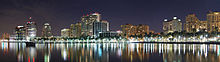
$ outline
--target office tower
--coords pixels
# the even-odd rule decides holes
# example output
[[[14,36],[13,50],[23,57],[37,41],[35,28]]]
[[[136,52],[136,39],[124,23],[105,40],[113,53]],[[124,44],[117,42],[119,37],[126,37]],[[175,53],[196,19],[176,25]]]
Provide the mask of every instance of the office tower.
[[[49,23],[44,23],[42,31],[42,37],[45,38],[52,37],[51,27]]]
[[[32,20],[31,16],[28,20],[28,23],[27,21],[25,26],[26,30],[26,38],[28,41],[34,39],[36,37],[37,33],[36,23],[32,21]]]
[[[104,21],[97,21],[93,23],[93,36],[96,37],[94,38],[99,37],[99,33],[105,32],[109,31],[109,22],[102,20]]]
[[[186,16],[186,23],[184,25],[184,30],[189,33],[190,33],[200,32],[198,31],[203,32],[207,31],[207,21],[201,21],[197,18],[195,14],[190,14]]]
[[[62,37],[66,38],[70,36],[70,29],[62,29],[61,32],[61,37]]]
[[[15,29],[15,35],[16,33],[15,37],[16,35],[15,39],[18,40],[25,40],[25,31],[26,31],[24,26],[17,26]]]
[[[70,37],[72,38],[76,37],[80,37],[81,35],[81,23],[77,22],[79,23],[73,24],[71,24],[70,29]]]
[[[220,12],[211,12],[211,11],[207,14],[208,28],[208,32],[220,32]]]
[[[182,24],[181,20],[176,17],[172,17],[174,18],[171,20],[164,19],[163,24],[163,30],[165,34],[171,33],[176,32],[174,31],[181,32],[182,30]]]
[[[99,22],[101,18],[99,13],[92,13],[94,14],[90,14],[82,17],[81,20],[82,18],[81,25],[82,28],[81,29],[82,33],[81,31],[82,36],[92,36],[93,34],[93,23],[95,22]]]

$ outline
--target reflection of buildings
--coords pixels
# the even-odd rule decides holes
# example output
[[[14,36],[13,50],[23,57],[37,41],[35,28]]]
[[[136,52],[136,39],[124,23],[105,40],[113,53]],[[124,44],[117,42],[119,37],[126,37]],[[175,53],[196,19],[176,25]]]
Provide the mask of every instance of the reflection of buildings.
[[[3,53],[6,55],[12,53],[10,52],[15,52],[17,56],[17,60],[23,62],[33,61],[37,62],[41,62],[43,58],[45,62],[53,61],[52,62],[59,60],[60,62],[64,61],[73,62],[88,62],[86,61],[93,62],[106,62],[115,61],[111,59],[121,59],[116,61],[127,62],[148,62],[146,61],[155,62],[175,62],[173,61],[180,62],[219,62],[220,58],[220,45],[208,44],[210,45],[202,44],[143,44],[145,43],[137,44],[133,43],[127,44],[106,43],[100,44],[92,44],[94,43],[88,44],[79,43],[77,44],[37,44],[36,47],[26,47],[23,43],[18,43],[20,44],[14,43],[9,46],[9,44],[7,43],[1,43],[0,45],[1,51],[5,51],[8,53]],[[152,60],[154,59],[159,59],[157,60]]]
[[[171,20],[169,20],[165,19],[163,23],[163,30],[165,34],[171,33],[176,32],[174,31],[181,32],[182,30],[182,24],[181,20],[176,17],[172,17],[174,18]]]

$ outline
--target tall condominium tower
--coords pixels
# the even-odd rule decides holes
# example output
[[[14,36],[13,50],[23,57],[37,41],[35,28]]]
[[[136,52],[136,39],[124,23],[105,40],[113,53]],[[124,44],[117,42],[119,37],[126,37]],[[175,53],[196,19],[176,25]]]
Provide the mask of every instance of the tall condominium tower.
[[[42,37],[46,38],[51,37],[52,37],[51,27],[49,23],[44,23],[42,31]]]
[[[32,21],[32,20],[31,16],[28,20],[28,23],[27,21],[25,25],[26,31],[26,38],[28,41],[34,39],[36,37],[37,33],[36,23]]]
[[[208,28],[208,32],[214,32],[212,31],[219,32],[220,32],[220,12],[211,12],[211,11],[207,14]]]
[[[171,33],[176,32],[174,31],[181,32],[182,30],[182,24],[181,20],[176,17],[172,17],[174,18],[171,20],[164,19],[163,26],[163,30],[165,34]]]
[[[82,18],[81,23],[81,27],[82,27],[81,29],[82,33],[81,31],[82,36],[92,36],[93,34],[93,23],[95,22],[99,22],[101,18],[99,13],[92,13],[94,14],[90,14],[82,17],[81,20]]]
[[[81,23],[77,22],[79,23],[73,24],[71,24],[70,29],[70,37],[72,38],[76,37],[80,37],[81,35]]]
[[[207,21],[201,21],[197,18],[195,14],[190,14],[186,16],[186,23],[184,25],[184,30],[189,33],[190,33],[200,32],[198,31],[203,32],[207,31]]]

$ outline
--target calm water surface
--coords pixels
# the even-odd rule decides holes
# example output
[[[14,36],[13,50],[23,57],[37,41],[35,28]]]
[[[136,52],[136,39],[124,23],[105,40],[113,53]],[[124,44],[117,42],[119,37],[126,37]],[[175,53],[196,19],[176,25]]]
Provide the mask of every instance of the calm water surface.
[[[1,62],[219,62],[220,60],[220,55],[219,57],[220,51],[220,45],[210,44],[159,44],[139,43],[88,43],[79,43],[73,44],[75,43],[59,44],[36,44],[35,47],[26,47],[25,43],[13,43],[1,42],[0,45],[0,58]]]

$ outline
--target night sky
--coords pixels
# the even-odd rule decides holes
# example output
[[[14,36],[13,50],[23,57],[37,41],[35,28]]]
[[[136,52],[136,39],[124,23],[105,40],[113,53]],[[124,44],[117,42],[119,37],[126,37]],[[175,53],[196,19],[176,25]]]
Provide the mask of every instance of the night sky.
[[[220,0],[0,0],[0,22],[1,20],[0,26],[1,30],[0,31],[2,33],[6,32],[12,34],[14,29],[18,25],[24,25],[30,15],[37,24],[38,28],[38,36],[40,35],[42,28],[44,22],[48,22],[51,24],[54,35],[60,35],[60,30],[64,28],[69,28],[70,24],[78,22],[81,20],[80,17],[87,14],[95,12],[98,12],[102,14],[102,18],[103,20],[107,20],[110,22],[110,26],[111,30],[119,30],[121,24],[145,24],[149,25],[151,30],[153,30],[157,32],[162,32],[162,22],[164,18],[166,18],[170,19],[174,16],[180,17],[183,21],[181,22],[185,22],[185,17],[187,14],[194,13],[197,15],[200,20],[206,20],[206,14],[209,10],[214,11],[220,11]]]

